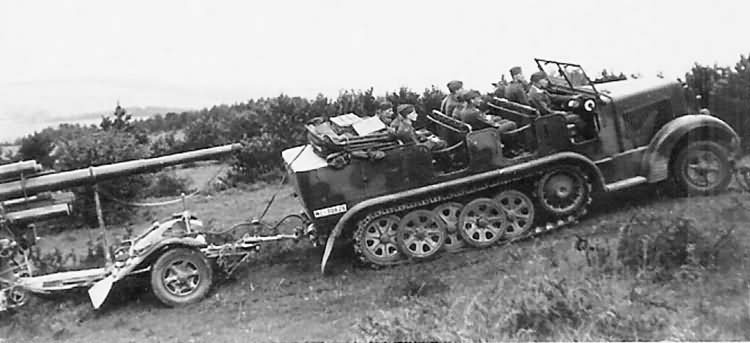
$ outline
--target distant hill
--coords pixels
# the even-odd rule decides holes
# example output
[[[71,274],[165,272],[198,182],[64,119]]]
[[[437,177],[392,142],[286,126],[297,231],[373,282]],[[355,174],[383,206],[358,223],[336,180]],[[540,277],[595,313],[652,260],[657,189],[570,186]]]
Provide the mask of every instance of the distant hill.
[[[12,118],[0,118],[0,142],[14,142],[18,139],[24,136],[48,127],[56,127],[62,123],[89,125],[93,124],[97,125],[100,123],[102,116],[108,116],[113,114],[114,109],[70,115],[60,115],[45,113],[40,113],[33,115],[19,115]],[[163,115],[170,112],[179,113],[190,111],[194,111],[193,109],[159,106],[147,106],[143,107],[125,107],[126,111],[132,115],[133,119],[144,119],[159,114]]]
[[[193,109],[157,106],[147,106],[145,107],[125,107],[126,111],[134,117],[132,118],[146,118],[157,114],[161,114],[163,115],[170,112],[179,113],[189,111],[193,111]],[[111,110],[105,110],[94,112],[63,116],[57,116],[50,118],[50,121],[59,122],[59,123],[68,122],[90,121],[91,120],[99,119],[103,116],[107,116],[112,114],[114,110],[110,109]]]

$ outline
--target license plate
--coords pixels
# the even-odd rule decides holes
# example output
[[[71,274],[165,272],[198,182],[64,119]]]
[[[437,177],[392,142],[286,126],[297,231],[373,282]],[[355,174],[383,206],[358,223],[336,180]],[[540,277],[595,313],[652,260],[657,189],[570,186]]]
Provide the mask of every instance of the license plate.
[[[346,204],[341,204],[343,205],[339,205],[331,207],[320,209],[313,212],[314,217],[317,218],[324,217],[340,213],[346,212],[347,208]]]

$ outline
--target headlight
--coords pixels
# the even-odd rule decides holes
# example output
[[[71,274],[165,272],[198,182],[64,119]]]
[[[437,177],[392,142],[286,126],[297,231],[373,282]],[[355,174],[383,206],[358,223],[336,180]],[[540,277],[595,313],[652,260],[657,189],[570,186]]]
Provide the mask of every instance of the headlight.
[[[584,102],[584,109],[589,112],[592,112],[596,107],[595,101],[593,99],[589,99]]]
[[[572,99],[568,101],[567,106],[570,108],[574,108],[578,107],[578,101],[574,99]]]

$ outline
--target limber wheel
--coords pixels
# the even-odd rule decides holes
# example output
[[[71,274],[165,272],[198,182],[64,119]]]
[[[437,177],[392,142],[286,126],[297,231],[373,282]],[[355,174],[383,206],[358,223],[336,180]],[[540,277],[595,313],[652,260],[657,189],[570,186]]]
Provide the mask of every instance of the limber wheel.
[[[495,200],[488,198],[478,198],[468,203],[463,209],[459,217],[459,232],[464,241],[470,245],[481,248],[489,246],[497,242],[504,234],[507,223],[507,219],[503,210]]]
[[[462,240],[458,230],[458,224],[460,213],[463,207],[462,203],[454,202],[438,205],[433,211],[445,224],[446,235],[445,240],[443,245],[443,249],[449,252],[454,252],[464,247],[466,243]]]
[[[399,224],[397,234],[397,241],[402,252],[408,256],[417,259],[423,259],[431,257],[442,248],[445,238],[445,224],[435,212],[427,210],[416,210],[409,213],[402,218]]]
[[[365,259],[369,262],[376,265],[388,265],[401,259],[402,255],[397,247],[396,236],[398,227],[400,220],[399,216],[392,215],[377,218],[368,223],[364,230],[359,233],[360,236],[357,241],[358,247]]]
[[[205,296],[211,287],[213,274],[210,266],[203,254],[196,250],[187,248],[173,248],[159,257],[153,265],[151,272],[151,284],[154,295],[163,303],[168,306],[179,306],[197,302]]]
[[[535,212],[532,200],[525,194],[516,190],[508,190],[500,193],[494,198],[505,212],[508,222],[505,232],[505,237],[510,238],[518,237],[528,231],[533,225]]]
[[[537,193],[541,207],[551,214],[557,217],[561,217],[575,213],[579,209],[586,204],[589,190],[586,178],[579,169],[572,167],[560,167],[547,172],[541,179],[538,184]]]
[[[731,180],[731,166],[729,160],[729,154],[726,148],[718,143],[711,141],[697,141],[686,145],[677,155],[672,166],[672,171],[674,180],[681,191],[690,195],[705,195],[714,194],[723,191],[728,185]]]

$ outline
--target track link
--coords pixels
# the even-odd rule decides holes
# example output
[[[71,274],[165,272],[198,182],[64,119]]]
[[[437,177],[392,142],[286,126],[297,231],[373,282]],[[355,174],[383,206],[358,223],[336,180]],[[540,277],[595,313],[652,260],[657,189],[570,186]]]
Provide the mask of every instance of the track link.
[[[354,233],[353,242],[355,255],[360,264],[373,269],[378,269],[400,265],[408,264],[421,261],[405,257],[399,260],[385,263],[373,263],[366,258],[360,247],[360,240],[363,232],[372,221],[383,216],[398,214],[411,210],[434,206],[438,204],[490,190],[494,188],[516,184],[526,181],[532,181],[535,186],[541,176],[552,169],[546,169],[542,171],[522,177],[505,180],[500,180],[472,186],[461,190],[404,202],[396,205],[384,207],[371,212],[357,222],[357,228]],[[592,187],[589,175],[583,173],[585,181],[585,185],[588,189],[587,198],[582,206],[573,214],[560,218],[549,215],[548,221],[531,228],[525,233],[519,236],[508,239],[502,238],[495,246],[503,246],[534,237],[575,223],[587,213],[587,208],[592,200]],[[470,250],[476,250],[476,248],[467,246],[451,252],[441,249],[436,256],[440,256],[449,253],[460,253]]]

